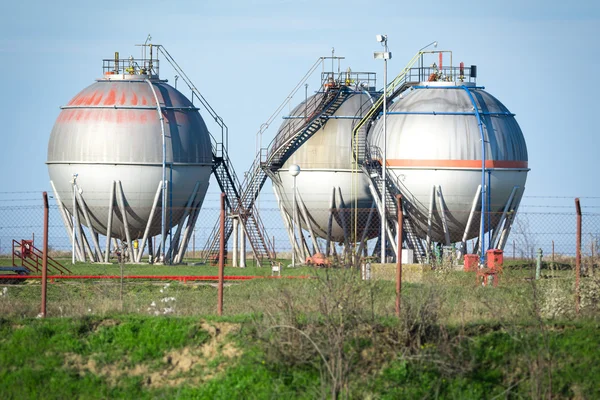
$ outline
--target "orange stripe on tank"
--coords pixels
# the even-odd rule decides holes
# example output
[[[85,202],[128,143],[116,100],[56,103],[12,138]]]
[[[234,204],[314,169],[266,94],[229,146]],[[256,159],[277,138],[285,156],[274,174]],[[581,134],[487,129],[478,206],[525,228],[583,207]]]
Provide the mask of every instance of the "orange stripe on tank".
[[[406,167],[429,168],[467,168],[480,169],[482,165],[482,160],[431,160],[409,159],[386,159],[386,165],[392,167]],[[486,160],[485,164],[485,168],[528,168],[528,161],[515,161],[493,160]]]

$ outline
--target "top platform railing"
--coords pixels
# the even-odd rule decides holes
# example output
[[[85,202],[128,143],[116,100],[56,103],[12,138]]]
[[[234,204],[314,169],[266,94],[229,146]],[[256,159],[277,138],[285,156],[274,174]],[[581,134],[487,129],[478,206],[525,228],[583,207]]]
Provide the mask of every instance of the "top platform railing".
[[[159,76],[159,61],[157,58],[149,59],[151,58],[141,59],[127,58],[123,59],[117,58],[111,59],[103,59],[103,75],[123,74],[126,75],[148,75],[156,77]]]
[[[376,85],[376,72],[361,72],[347,71],[345,72],[321,72],[321,90],[327,89],[330,85],[335,84],[339,86],[346,86],[348,87],[357,86],[363,90],[375,91]]]
[[[446,67],[440,68],[436,66],[430,66],[426,67],[415,67],[409,69],[406,75],[405,82],[461,82],[476,83],[476,66],[464,67]]]

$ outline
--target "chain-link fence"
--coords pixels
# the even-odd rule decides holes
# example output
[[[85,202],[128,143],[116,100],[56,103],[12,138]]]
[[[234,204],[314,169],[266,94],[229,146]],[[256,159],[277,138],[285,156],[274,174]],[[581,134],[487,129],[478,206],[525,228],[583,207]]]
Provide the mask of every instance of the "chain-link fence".
[[[71,269],[73,275],[84,275],[90,279],[54,279],[48,288],[48,315],[86,315],[92,313],[130,312],[154,315],[181,315],[214,314],[216,310],[216,282],[207,277],[218,274],[214,264],[202,262],[202,252],[210,240],[219,217],[218,193],[209,193],[190,233],[185,257],[180,265],[164,266],[147,264],[149,247],[143,246],[142,264],[128,263],[120,243],[110,248],[109,263],[79,263],[71,266],[72,240],[59,208],[52,198],[49,213],[49,254]],[[257,205],[268,237],[274,245],[275,255],[284,267],[282,276],[313,275],[316,271],[306,267],[291,269],[292,237],[296,237],[296,265],[300,266],[318,251],[328,256],[332,266],[352,265],[358,259],[355,255],[378,258],[381,244],[379,212],[376,207],[354,209],[351,204],[335,204],[330,208],[315,207],[308,203],[299,203],[296,212],[287,204],[262,193]],[[556,312],[559,306],[566,310],[572,310],[573,289],[577,234],[576,212],[573,198],[525,197],[518,212],[511,221],[511,213],[497,212],[484,214],[488,225],[504,228],[510,219],[510,232],[505,231],[504,259],[507,266],[520,266],[524,271],[502,276],[501,284],[519,286],[531,278],[540,249],[543,255],[544,276],[552,279],[552,296],[560,294],[561,304],[549,300],[549,312]],[[262,262],[262,268],[228,269],[225,274],[242,276],[227,281],[225,292],[226,314],[275,311],[280,294],[289,290],[312,299],[315,286],[310,279],[269,279],[272,273],[269,263]],[[13,254],[21,252],[21,240],[31,240],[34,246],[41,249],[44,211],[41,193],[0,193],[0,266],[13,266]],[[410,245],[410,235],[419,237],[420,248],[414,249],[429,255],[428,262],[445,253],[446,229],[457,253],[466,228],[459,221],[473,214],[464,251],[473,252],[478,247],[479,214],[470,211],[445,209],[445,218],[441,212],[422,215],[405,204],[405,214],[413,226],[404,226],[405,246]],[[599,304],[596,273],[598,246],[600,238],[600,213],[596,212],[600,199],[582,197],[582,211],[582,307]],[[2,281],[0,287],[0,315],[35,316],[39,311],[39,279],[15,282]],[[132,211],[125,207],[130,218],[130,233],[133,238],[140,237],[148,226],[151,232],[160,232],[161,218],[155,215],[152,224],[138,217],[149,210]],[[389,285],[379,287],[377,297],[382,313],[394,314],[392,281]],[[465,298],[472,295],[468,290],[476,280],[465,275],[435,283],[455,282],[463,290]],[[486,232],[485,243],[501,243],[503,229]],[[94,253],[96,245],[89,230],[82,228],[88,240],[84,252]],[[256,266],[248,236],[246,240],[247,267]],[[389,255],[394,254],[395,233],[391,228],[386,249]],[[98,244],[100,255],[105,256],[106,239],[100,234]],[[160,237],[149,236],[154,251],[160,247]],[[227,242],[227,251],[231,255],[235,241],[233,233]],[[142,280],[137,277],[163,275],[163,280]],[[430,247],[426,249],[429,219],[431,217]],[[461,268],[462,259],[454,257],[456,270]],[[184,216],[185,208],[179,208],[172,214]],[[175,238],[177,231],[175,226],[168,240]],[[392,228],[395,216],[390,212],[389,221]],[[247,281],[244,275],[261,276]],[[485,312],[478,305],[474,315]],[[233,257],[228,257],[227,265],[231,266]],[[116,221],[121,215],[115,210]]]
[[[352,209],[352,204],[334,205],[334,208],[319,208],[308,203],[298,204],[295,215],[288,203],[283,203],[281,211],[276,200],[262,194],[257,207],[265,229],[261,234],[265,236],[279,257],[291,257],[292,243],[291,238],[294,231],[298,247],[304,248],[305,253],[341,253],[350,245],[356,253],[361,247],[361,256],[379,252],[381,227],[378,207]],[[509,233],[502,241],[504,245],[504,257],[510,259],[534,259],[539,248],[546,257],[574,257],[576,252],[576,213],[573,198],[561,197],[525,197],[518,212],[512,221]],[[0,258],[10,258],[13,252],[13,241],[30,240],[40,249],[43,230],[43,208],[41,192],[0,193]],[[405,225],[404,235],[421,237],[424,246],[428,235],[431,243],[458,243],[462,241],[470,210],[445,210],[445,221],[437,210],[432,216],[405,207],[405,214],[412,224],[412,228]],[[209,193],[189,234],[185,259],[198,259],[215,235],[220,212],[217,193]],[[581,199],[582,211],[582,251],[584,256],[596,256],[600,239],[600,198],[585,198]],[[71,227],[66,228],[63,217],[55,201],[51,197],[49,216],[49,249],[54,256],[70,257],[72,249]],[[126,207],[131,238],[141,239],[145,230],[149,228],[148,240],[154,249],[160,248],[161,210],[155,211],[151,224],[142,218],[150,213],[150,207],[130,209]],[[471,252],[478,247],[479,228],[479,213],[474,212],[466,240],[466,251]],[[485,215],[485,226],[506,225],[511,216],[498,212],[490,212]],[[184,206],[167,213],[166,220],[167,225],[186,216]],[[502,229],[485,232],[485,248],[491,241],[500,245]],[[91,223],[106,228],[107,221],[103,221],[100,213],[90,207]],[[176,226],[167,233],[166,248],[172,245],[178,230]],[[103,257],[106,249],[105,237],[99,235],[98,244]],[[116,206],[112,225],[122,224],[120,212]],[[94,240],[84,226],[89,248],[94,252]],[[252,244],[246,234],[246,250],[252,259]],[[231,253],[234,240],[230,235],[226,248]],[[85,216],[80,212],[81,223],[86,226]],[[393,214],[389,219],[395,236]],[[184,225],[177,240],[183,241]],[[109,258],[116,262],[116,254],[112,251]],[[444,234],[446,228],[449,232],[449,237]],[[388,248],[396,245],[388,242]],[[144,254],[149,252],[146,244]],[[111,250],[117,249],[113,244]]]

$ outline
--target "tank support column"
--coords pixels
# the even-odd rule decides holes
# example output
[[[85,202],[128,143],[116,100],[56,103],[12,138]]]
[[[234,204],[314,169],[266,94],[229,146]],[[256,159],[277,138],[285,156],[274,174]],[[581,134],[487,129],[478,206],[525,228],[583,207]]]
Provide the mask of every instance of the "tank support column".
[[[90,230],[90,234],[94,248],[94,250],[90,256],[91,261],[94,262],[100,261],[102,259],[101,254],[100,247],[96,233],[92,226],[88,211],[85,202],[84,202],[80,192],[80,188],[75,184],[76,190],[76,199],[80,209],[81,209],[87,225]]]
[[[462,240],[461,244],[460,255],[463,256],[467,253],[466,243],[467,239],[471,226],[474,214],[478,204],[479,204],[481,192],[481,185],[479,185],[475,195],[467,222],[465,230],[463,234]]]
[[[188,199],[185,207],[183,216],[180,221],[178,225],[170,247],[168,253],[168,258],[173,260],[174,265],[175,264],[179,263],[180,238],[183,227],[186,220],[190,214],[193,207],[200,183],[198,180],[195,185],[192,193]],[[171,211],[172,214],[172,208]],[[172,255],[175,254],[175,256]]]
[[[108,264],[110,257],[110,253],[111,245],[110,247],[111,239],[111,235],[113,215],[113,210],[115,198],[115,183],[113,180],[110,186],[109,205],[108,210],[107,231],[106,242],[105,257],[104,262]]]
[[[162,191],[162,182],[159,182],[157,190],[153,201],[151,210],[141,243],[139,247],[138,253],[136,257],[136,262],[140,262],[143,254],[146,242],[148,239],[149,232],[153,221],[155,212],[158,205],[158,201],[160,200],[160,195]],[[110,236],[110,231],[108,233]]]
[[[276,186],[277,185],[273,185],[273,189],[277,202],[285,227],[287,233],[289,238],[289,240],[292,246],[292,251],[296,252],[296,256],[299,254],[298,245],[293,231],[292,230],[292,226],[290,218],[287,212],[285,211],[281,201],[280,194]]]
[[[339,207],[337,208],[338,216],[341,221],[341,223],[344,235],[344,253],[343,257],[345,263],[346,262],[346,258],[348,254],[350,240],[347,227],[346,214],[347,216],[346,210],[345,203],[342,196],[341,188],[339,187],[337,188],[338,192],[340,201]]]
[[[308,216],[308,212],[303,200],[299,193],[298,195],[298,204],[300,208],[302,215],[307,227],[310,234],[312,243],[314,248],[317,253],[321,253],[321,251],[316,237],[312,228],[312,225]]]
[[[518,189],[518,186],[514,186],[512,191],[506,204],[504,208],[503,213],[492,236],[490,244],[491,249],[498,248],[495,247],[499,232],[500,232],[506,219],[507,214],[513,202],[514,197]]]
[[[433,218],[433,212],[435,205],[436,186],[433,184],[431,192],[428,213],[428,222],[426,242],[426,251],[427,257],[430,261],[432,259],[431,250],[431,238]]]
[[[195,226],[198,217],[200,212],[200,208],[203,202],[204,198],[204,194],[198,194],[200,197],[196,204],[192,209],[188,218],[184,232],[183,237],[179,246],[177,255],[175,259],[176,264],[181,262],[189,244],[189,242],[192,236],[190,233]],[[204,190],[203,193],[207,193]]]
[[[503,230],[501,232],[497,248],[503,250],[511,230],[517,210],[523,195],[523,191],[519,191],[521,192],[513,198],[513,204],[508,213]]]
[[[380,237],[378,242],[381,246],[381,240],[388,240],[395,255],[397,256],[398,252],[397,246],[395,242],[395,238],[392,232],[388,223],[385,224],[387,237]],[[375,201],[380,215],[383,215],[383,207],[380,199],[373,185],[369,183],[369,189],[373,198]],[[387,246],[387,241],[386,244]]]
[[[360,258],[366,243],[366,239],[370,226],[372,219],[373,214],[376,204],[375,206],[375,201],[373,201],[370,209],[369,212],[365,226],[362,233],[360,244],[356,253],[359,260]],[[357,220],[356,223],[358,222]]]
[[[332,194],[330,199],[329,214],[327,233],[326,254],[328,258],[330,254],[331,244],[332,227],[333,221],[333,216],[335,205],[335,187],[333,187],[332,190]]]
[[[133,247],[130,233],[129,228],[127,216],[127,211],[125,207],[125,201],[124,194],[121,181],[119,180],[117,183],[117,189],[118,193],[117,198],[117,202],[122,215],[123,222],[127,243],[127,247],[130,262],[134,262],[133,254]]]
[[[241,228],[240,231],[240,239],[239,237],[240,245],[240,258],[239,267],[241,268],[245,268],[246,266],[246,235],[245,226],[243,221],[240,221]]]
[[[437,190],[438,202],[444,232],[445,238],[445,242],[446,246],[450,246],[451,245],[449,232],[448,225],[446,217],[445,208],[445,203],[443,198],[441,186],[437,186]]]
[[[232,220],[232,248],[233,252],[232,257],[232,267],[238,267],[238,243],[239,223],[239,219],[237,215],[231,215],[230,217]]]
[[[71,242],[73,242],[73,225],[71,219],[67,216],[68,212],[65,208],[58,193],[54,184],[52,181],[50,181],[61,216]],[[75,245],[75,249],[76,257],[79,261],[83,258],[81,254],[81,249],[78,242],[76,240]]]

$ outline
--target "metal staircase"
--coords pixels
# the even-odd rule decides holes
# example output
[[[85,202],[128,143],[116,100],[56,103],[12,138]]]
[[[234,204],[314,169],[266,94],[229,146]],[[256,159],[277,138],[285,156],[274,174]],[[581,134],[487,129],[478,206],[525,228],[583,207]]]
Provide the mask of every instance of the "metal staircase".
[[[290,123],[284,126],[278,133],[275,139],[271,144],[266,163],[262,167],[274,170],[281,168],[287,159],[304,143],[326,124],[328,120],[339,108],[350,95],[350,91],[347,86],[341,86],[335,85],[328,88],[320,97],[316,96],[311,99],[314,102],[318,102],[317,106],[307,104],[307,108],[314,109],[305,119],[298,119],[296,123]]]
[[[362,171],[369,179],[379,198],[381,198],[381,193],[383,177],[382,178],[381,150],[377,148],[365,146],[365,154],[367,158],[361,165]],[[400,194],[399,186],[401,186],[394,174],[387,173],[386,176],[386,199],[385,197],[386,222],[391,231],[395,233],[396,229],[398,211],[396,195]],[[421,263],[425,262],[426,256],[426,250],[421,239],[416,234],[409,214],[405,212],[405,206],[403,206],[404,217],[403,218],[403,237],[407,248],[413,249],[418,262]]]
[[[158,50],[172,66],[178,75],[190,89],[192,93],[191,101],[198,100],[221,129],[221,137],[219,142],[211,135],[213,166],[213,172],[220,188],[226,195],[226,206],[230,214],[237,214],[244,218],[244,227],[252,248],[257,259],[273,256],[273,247],[265,233],[264,227],[257,214],[244,207],[240,197],[241,186],[227,152],[228,142],[228,129],[223,120],[215,111],[202,95],[189,78],[163,46],[156,46]],[[211,254],[218,253],[219,239],[218,223],[210,238],[217,239],[212,241],[203,255],[206,260]],[[226,235],[225,240],[227,241],[232,231],[232,220],[228,218],[226,222]]]
[[[334,85],[324,92],[322,96],[311,99],[316,104],[310,104],[311,115],[306,118],[298,119],[284,127],[289,133],[283,133],[283,142],[272,141],[267,152],[266,162],[262,160],[262,153],[258,154],[250,169],[248,175],[241,186],[241,195],[235,194],[240,203],[232,206],[232,213],[240,217],[257,259],[273,259],[274,251],[271,243],[263,233],[265,229],[255,207],[255,202],[268,176],[267,171],[278,170],[292,154],[297,149],[325,125],[329,117],[334,114],[348,97],[350,93],[347,87]],[[209,237],[202,258],[207,260],[218,252],[219,238],[219,223],[218,220]],[[225,226],[225,238],[227,241],[233,231],[233,221],[227,218]],[[276,139],[282,137],[282,131],[277,134]],[[222,173],[215,172],[217,179]]]

